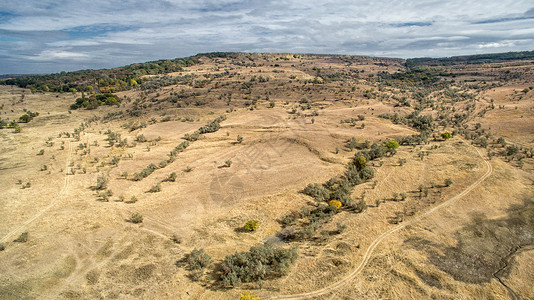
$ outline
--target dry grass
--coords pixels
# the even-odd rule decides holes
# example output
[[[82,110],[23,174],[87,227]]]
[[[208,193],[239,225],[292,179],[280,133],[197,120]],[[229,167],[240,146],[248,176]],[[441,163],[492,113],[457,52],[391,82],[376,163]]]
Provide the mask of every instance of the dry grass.
[[[210,269],[201,283],[193,283],[185,270],[174,263],[195,248],[202,248],[218,262],[236,251],[244,251],[273,237],[280,229],[279,218],[312,200],[298,192],[309,183],[321,183],[342,173],[353,154],[344,146],[348,137],[375,142],[415,134],[414,129],[379,118],[380,113],[410,113],[413,108],[395,106],[395,101],[363,98],[364,90],[379,88],[368,76],[384,70],[394,72],[402,66],[400,61],[359,58],[347,61],[348,57],[314,56],[280,59],[285,54],[253,55],[255,67],[237,66],[227,59],[208,59],[182,73],[213,74],[230,68],[239,75],[219,81],[229,84],[197,96],[208,105],[179,108],[160,100],[182,89],[193,91],[193,87],[171,86],[159,90],[160,96],[150,93],[144,101],[155,100],[141,117],[92,122],[76,140],[58,134],[71,131],[93,117],[131,108],[132,103],[127,101],[119,107],[102,107],[92,111],[67,111],[76,96],[71,94],[32,94],[27,90],[0,86],[1,119],[16,119],[27,109],[41,113],[17,135],[10,129],[0,129],[0,183],[2,187],[0,237],[6,248],[0,255],[0,299],[56,298],[236,299],[242,289],[253,289],[261,298],[316,290],[341,279],[359,264],[365,250],[377,236],[393,226],[390,221],[400,211],[408,220],[461,192],[485,172],[484,163],[470,145],[459,138],[416,146],[401,146],[396,155],[374,163],[375,179],[354,188],[353,197],[364,195],[370,207],[361,215],[342,211],[320,230],[334,231],[338,221],[348,226],[341,234],[332,236],[325,242],[300,242],[289,245],[298,247],[299,259],[288,276],[264,283],[261,289],[254,283],[235,289],[217,289],[217,273]],[[325,299],[384,298],[505,298],[508,292],[496,279],[487,277],[475,282],[462,279],[432,259],[457,250],[458,265],[466,262],[461,243],[478,250],[492,237],[484,236],[471,245],[469,238],[482,228],[488,232],[500,232],[497,220],[511,218],[509,206],[521,204],[523,199],[532,195],[532,159],[526,159],[522,170],[495,157],[492,162],[496,170],[483,184],[460,201],[391,236],[380,245],[362,274]],[[480,122],[490,133],[527,146],[533,146],[532,117],[532,90],[518,101],[518,93],[529,84],[522,81],[503,85],[480,93],[476,101],[479,109],[495,98],[495,105],[505,105],[473,120],[469,124]],[[181,142],[184,134],[190,133],[222,114],[228,115],[217,132],[205,134],[176,156],[176,160],[140,181],[131,181],[134,173],[168,158],[168,153]],[[532,297],[531,249],[527,247],[512,258],[503,279],[522,298]],[[330,74],[354,68],[360,70],[359,78],[322,84],[302,83],[317,76],[314,66]],[[101,174],[109,176],[110,202],[102,202],[92,188]],[[116,132],[128,140],[128,148],[108,147],[105,130]],[[269,76],[269,82],[257,83],[250,95],[240,86],[254,75]],[[256,231],[247,234],[236,229],[252,218],[261,224]],[[363,114],[365,128],[339,122]],[[146,122],[147,127],[131,131],[120,125],[131,121]],[[143,214],[143,224],[133,224],[126,221],[135,212]],[[486,267],[489,275],[502,257],[499,251]],[[30,233],[27,243],[13,243],[15,238],[25,231]],[[312,109],[300,110],[298,100],[310,98]],[[144,96],[138,90],[118,93],[133,99]],[[406,201],[392,201],[392,194],[407,193]],[[472,216],[482,212],[486,221],[475,224]],[[132,144],[138,134],[143,134],[149,142]],[[231,104],[217,96],[232,91]],[[173,172],[177,175],[176,182],[161,182]],[[156,184],[162,185],[159,193],[145,193]],[[442,187],[445,178],[453,178],[452,187]],[[258,98],[254,111],[244,104]],[[19,181],[32,183],[30,188],[22,189]],[[429,189],[426,195],[418,191],[420,184]],[[228,168],[221,167],[228,159],[234,163]],[[113,157],[121,158],[116,165],[109,164]],[[76,149],[80,143],[87,143],[87,149]],[[301,116],[289,114],[294,106]],[[180,237],[181,243],[172,242],[172,236]],[[422,151],[428,153],[422,161],[418,153]],[[243,143],[235,143],[238,135],[243,137]],[[171,117],[169,122],[159,122],[165,116]],[[270,100],[275,102],[275,108],[268,108]],[[133,195],[139,201],[127,203]],[[407,160],[401,167],[399,158]],[[181,121],[188,116],[194,121]],[[46,164],[48,171],[39,171]]]

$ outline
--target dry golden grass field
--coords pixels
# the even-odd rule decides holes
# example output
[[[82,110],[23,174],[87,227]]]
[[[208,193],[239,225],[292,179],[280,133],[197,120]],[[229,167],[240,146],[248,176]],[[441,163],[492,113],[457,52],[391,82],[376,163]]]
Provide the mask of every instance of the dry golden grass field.
[[[534,261],[534,69],[532,60],[427,66],[409,71],[402,60],[351,56],[236,53],[231,55],[199,56],[199,63],[165,75],[143,75],[136,87],[115,93],[121,101],[93,109],[71,109],[81,92],[55,93],[0,84],[0,119],[8,123],[29,112],[39,112],[31,121],[0,129],[0,299],[239,299],[245,291],[262,299],[534,299]],[[267,249],[295,250],[296,258],[277,272],[252,280],[224,281],[226,256],[266,245]],[[353,184],[341,197],[333,196],[359,157],[372,175]],[[316,200],[302,190],[316,182],[323,188],[334,181],[327,201]],[[212,260],[201,267],[190,264],[193,251],[202,249]],[[189,137],[209,123],[215,126],[176,150]],[[270,268],[267,262],[245,271],[258,274]],[[251,232],[242,228],[251,219],[260,224]],[[377,157],[364,156],[376,149]],[[340,200],[338,209],[329,199]],[[451,138],[441,137],[444,132],[453,133]],[[187,78],[170,83],[169,78]],[[387,141],[398,141],[398,148]]]

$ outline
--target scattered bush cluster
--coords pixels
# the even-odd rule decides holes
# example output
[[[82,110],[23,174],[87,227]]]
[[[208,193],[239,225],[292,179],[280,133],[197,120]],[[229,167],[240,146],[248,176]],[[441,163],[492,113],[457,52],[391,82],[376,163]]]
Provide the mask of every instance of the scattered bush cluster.
[[[85,95],[82,91],[82,96],[76,99],[75,103],[70,106],[70,109],[74,110],[80,108],[90,109],[94,109],[101,105],[112,105],[116,104],[120,102],[120,98],[116,95],[109,93],[90,95],[89,97],[85,97]]]
[[[283,276],[289,273],[291,267],[297,258],[297,253],[295,249],[289,249],[275,248],[268,246],[251,247],[249,252],[236,252],[235,254],[226,256],[225,260],[221,263],[221,278],[224,285],[233,287],[248,282],[253,282],[260,283],[264,280],[271,278],[275,278]]]
[[[205,268],[209,267],[212,263],[212,258],[201,248],[199,251],[195,248],[192,252],[185,257],[185,261],[188,267],[191,272],[191,279],[198,280],[204,273]]]
[[[206,133],[213,132],[217,131],[220,127],[220,122],[226,119],[224,115],[217,118],[213,121],[206,125],[200,128],[192,135],[187,134],[183,138],[187,140],[181,143],[172,150],[169,154],[169,158],[160,162],[158,166],[152,163],[140,172],[134,174],[132,180],[139,181],[147,177],[151,174],[157,169],[166,167],[169,164],[175,161],[177,154],[182,152],[190,145],[189,141],[193,141],[197,140],[200,135]],[[145,140],[144,136],[140,135],[137,137],[141,140]]]
[[[200,128],[192,134],[186,134],[183,138],[188,141],[196,141],[202,134],[215,132],[220,129],[220,122],[224,121],[226,118],[226,116],[222,115],[217,118],[208,124]]]
[[[294,240],[304,240],[313,238],[319,227],[331,220],[332,216],[342,209],[359,213],[366,209],[367,205],[363,197],[360,199],[354,199],[351,195],[354,187],[373,178],[374,176],[374,170],[367,166],[367,162],[384,156],[388,154],[392,155],[396,153],[396,148],[400,146],[397,141],[391,140],[381,145],[374,143],[368,149],[364,149],[357,152],[353,159],[348,165],[344,175],[340,177],[333,177],[323,184],[313,183],[305,187],[302,192],[311,197],[318,203],[317,207],[311,209],[306,206],[302,208],[300,212],[293,212],[281,218],[280,221],[284,229],[278,234],[284,239],[289,241]],[[357,144],[355,140],[352,143]]]

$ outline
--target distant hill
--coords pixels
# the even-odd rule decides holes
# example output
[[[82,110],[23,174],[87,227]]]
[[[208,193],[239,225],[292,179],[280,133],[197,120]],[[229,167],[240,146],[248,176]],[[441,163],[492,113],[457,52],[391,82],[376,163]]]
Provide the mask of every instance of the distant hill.
[[[134,85],[141,82],[141,77],[145,75],[156,75],[182,71],[186,67],[201,63],[199,59],[203,57],[212,58],[222,58],[246,61],[248,54],[239,52],[212,52],[199,54],[189,57],[138,63],[112,69],[84,70],[51,74],[12,74],[0,75],[0,85],[14,85],[24,88],[30,88],[37,91],[67,92],[80,91],[91,91],[95,90],[99,93],[111,93],[129,89]],[[409,68],[419,66],[445,66],[459,64],[477,64],[526,59],[534,59],[534,51],[524,51],[522,52],[514,52],[447,57],[441,58],[413,58],[405,60],[399,59]],[[363,56],[344,55],[344,59],[363,57]],[[330,57],[339,57],[336,55],[322,55],[314,54],[317,56]],[[386,60],[390,58],[373,57],[377,60]]]
[[[438,66],[444,66],[458,64],[476,64],[491,63],[505,61],[524,59],[534,59],[534,51],[524,51],[522,52],[512,52],[489,54],[470,55],[464,56],[458,56],[439,58],[414,58],[406,60],[406,66],[411,67],[419,65]]]
[[[33,76],[37,76],[39,74],[0,74],[0,79],[6,79],[17,78]]]

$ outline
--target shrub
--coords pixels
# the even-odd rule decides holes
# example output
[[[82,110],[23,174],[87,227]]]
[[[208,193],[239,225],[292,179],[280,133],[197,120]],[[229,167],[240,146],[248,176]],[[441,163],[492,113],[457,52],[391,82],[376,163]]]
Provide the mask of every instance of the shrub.
[[[237,143],[242,143],[243,139],[243,137],[239,135],[237,137]]]
[[[187,255],[186,260],[187,263],[190,269],[190,270],[194,270],[203,269],[209,266],[212,262],[212,258],[206,253],[202,247],[199,251],[195,248],[191,253]]]
[[[348,226],[340,222],[339,222],[335,225],[337,225],[337,232],[335,233],[340,234],[346,229],[346,227]]]
[[[161,185],[159,184],[157,184],[153,186],[148,190],[148,192],[153,193],[160,192],[161,190]]]
[[[342,203],[340,201],[336,200],[332,200],[327,203],[331,206],[336,207],[334,208],[339,209],[342,205]]]
[[[360,155],[356,157],[355,157],[353,161],[353,165],[355,165],[358,170],[359,171],[366,167],[366,160],[365,156],[361,155]]]
[[[246,223],[243,227],[244,230],[249,231],[254,231],[258,228],[259,224],[259,221],[255,220],[250,220],[246,222]]]
[[[244,292],[246,293],[241,293],[240,296],[240,300],[260,300],[260,297],[255,295],[256,294],[252,294],[248,291]]]
[[[386,142],[385,147],[389,149],[397,149],[399,147],[399,143],[397,141],[393,140],[388,140],[390,141]]]
[[[137,197],[133,196],[132,195],[129,201],[126,201],[126,203],[134,203],[138,201]]]
[[[141,214],[137,213],[133,213],[132,216],[131,216],[129,221],[135,224],[137,224],[143,222],[143,216]]]
[[[173,234],[171,238],[172,241],[177,244],[181,244],[183,240],[183,239],[175,234]]]
[[[441,132],[441,137],[445,140],[452,138],[452,134],[448,132],[443,132],[442,134]]]
[[[367,209],[367,205],[364,199],[363,198],[358,201],[357,202],[353,201],[347,205],[347,209],[351,210],[357,213],[360,213]],[[379,204],[380,203],[377,203],[377,208]]]
[[[136,136],[136,141],[141,143],[143,142],[147,142],[147,138],[142,134],[140,134]]]
[[[449,187],[453,182],[450,178],[446,178],[448,179],[445,179],[444,183],[446,187]]]
[[[224,167],[230,167],[232,163],[232,161],[231,160],[227,160],[223,166]]]
[[[102,201],[107,202],[109,201],[109,196],[110,198],[113,194],[112,190],[109,189],[104,192],[100,194],[100,196],[102,199]]]
[[[519,152],[519,148],[515,145],[511,145],[506,148],[506,154],[509,156],[513,155]]]
[[[33,119],[27,114],[22,115],[20,118],[19,116],[19,121],[25,123],[27,123],[31,121]]]
[[[13,242],[23,243],[27,242],[28,238],[28,234],[29,234],[28,232],[24,232],[22,233],[21,233],[19,237],[14,240]]]
[[[101,190],[106,189],[107,185],[109,180],[108,177],[103,174],[101,174],[101,175],[97,177],[97,182],[95,188],[97,190]]]
[[[159,168],[154,164],[152,163],[149,165],[144,169],[138,173],[135,173],[133,177],[134,182],[135,181],[139,181],[147,177],[157,169]]]
[[[235,254],[226,256],[225,260],[221,263],[221,279],[226,286],[237,286],[244,282],[256,282],[271,278],[280,277],[286,275],[297,258],[297,253],[295,249],[287,249],[275,248],[268,246],[258,246],[250,248],[250,252],[236,252]]]
[[[175,182],[177,177],[176,173],[174,172],[173,172],[163,181],[171,182]]]
[[[357,142],[356,138],[352,137],[346,141],[346,144],[348,148],[352,151],[353,150],[357,147]]]
[[[5,245],[4,244],[0,242],[0,251],[4,251],[5,249]]]
[[[408,195],[404,192],[401,192],[400,195],[400,197],[402,201],[406,200],[407,196]]]
[[[368,167],[366,167],[361,170],[360,175],[363,181],[367,181],[373,178],[374,176],[374,170]]]
[[[44,149],[42,149],[36,154],[39,155],[44,155]]]
[[[190,271],[191,269],[191,278],[194,280],[199,280],[204,273],[204,269],[209,266],[212,262],[212,258],[206,253],[205,254],[204,249],[197,250],[196,247],[191,253],[186,256],[185,261],[187,264]]]
[[[329,190],[328,190],[321,185],[317,183],[313,183],[315,184],[308,184],[305,189],[301,192],[307,195],[313,197],[316,201],[321,202],[326,201],[330,198],[330,194]]]

